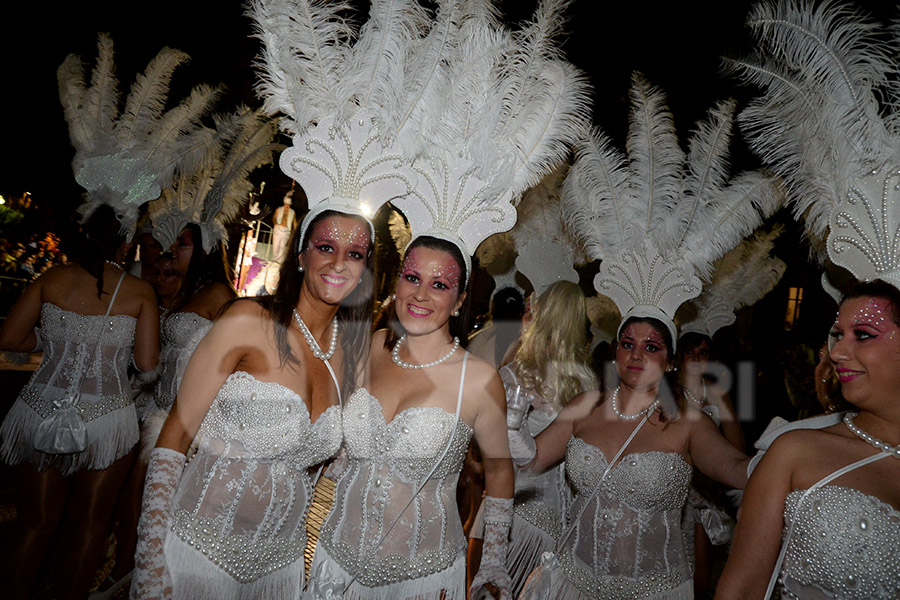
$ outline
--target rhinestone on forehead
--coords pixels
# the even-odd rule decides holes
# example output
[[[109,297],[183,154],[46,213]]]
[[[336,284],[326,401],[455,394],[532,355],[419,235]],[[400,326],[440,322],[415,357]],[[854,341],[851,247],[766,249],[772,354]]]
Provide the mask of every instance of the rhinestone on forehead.
[[[458,287],[459,282],[460,270],[455,260],[451,259],[450,263],[430,272],[430,275],[434,278],[443,278],[447,280],[451,287]],[[404,261],[403,266],[403,270],[413,270],[420,273],[422,272],[414,257],[415,253],[415,248],[408,253]]]
[[[648,335],[640,339],[646,340],[661,346],[666,346],[664,338],[655,328],[651,327],[650,333]],[[633,339],[637,340],[638,338],[634,332],[634,324],[630,324],[622,330],[622,336],[627,335]]]
[[[355,223],[351,228],[347,229],[341,227],[336,220],[329,218],[322,222],[316,229],[310,239],[310,247],[324,239],[336,241],[352,246],[361,246],[367,248],[369,247],[369,233],[364,225]]]

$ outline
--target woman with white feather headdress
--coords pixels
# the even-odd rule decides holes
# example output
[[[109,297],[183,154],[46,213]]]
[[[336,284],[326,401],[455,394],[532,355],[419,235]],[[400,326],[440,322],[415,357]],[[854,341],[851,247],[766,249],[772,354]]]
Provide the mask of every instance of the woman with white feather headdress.
[[[771,291],[780,280],[786,268],[785,263],[771,254],[775,240],[784,228],[776,227],[768,232],[758,232],[714,263],[715,271],[699,297],[683,305],[676,316],[680,334],[675,362],[677,371],[676,392],[685,399],[686,404],[699,409],[711,418],[730,442],[741,451],[745,451],[744,433],[726,386],[731,383],[722,380],[725,369],[714,354],[713,334],[736,321],[736,310],[753,305]],[[712,581],[712,572],[715,553],[713,546],[721,546],[732,540],[734,521],[723,507],[729,503],[721,486],[708,480],[703,474],[695,472],[685,514],[685,524],[689,550],[694,557],[694,573],[695,595],[705,596]]]
[[[394,43],[415,31],[415,14],[399,14],[383,3],[373,7],[373,19],[357,32],[345,18],[346,3],[296,0],[255,0],[248,9],[258,38],[262,39],[260,92],[267,113],[280,115],[280,128],[294,139],[278,160],[282,170],[302,186],[311,208],[289,240],[274,295],[234,301],[223,312],[194,351],[149,462],[131,597],[298,599],[305,588],[306,519],[315,481],[309,471],[335,456],[341,444],[341,403],[356,386],[369,344],[372,308],[371,266],[374,230],[370,217],[389,199],[409,193],[414,177],[390,139],[383,136],[387,114],[383,104],[399,91],[400,77]],[[185,467],[185,454],[198,431],[201,439],[197,453]]]
[[[895,24],[887,28],[846,2],[781,0],[757,4],[747,20],[757,42],[753,56],[728,60],[728,65],[746,81],[763,89],[740,117],[752,149],[789,184],[796,217],[802,219],[819,263],[828,260],[850,272],[858,282],[845,292],[829,336],[828,352],[845,400],[854,405],[851,411],[828,414],[769,428],[755,445],[759,450],[742,504],[732,550],[717,589],[717,598],[896,598],[900,589],[900,560],[896,551],[900,543],[900,378],[900,256],[897,252],[900,145],[897,64],[900,38]]]
[[[322,529],[309,581],[319,597],[339,596],[363,599],[462,599],[466,597],[466,543],[456,504],[456,485],[467,447],[474,436],[482,453],[485,467],[485,541],[482,559],[469,592],[474,599],[484,597],[490,589],[508,599],[509,581],[505,561],[513,491],[513,475],[506,438],[495,433],[503,428],[505,403],[502,383],[494,367],[460,349],[460,336],[465,336],[472,254],[482,240],[515,224],[514,200],[566,157],[568,146],[586,125],[587,85],[579,72],[561,58],[552,40],[567,2],[542,1],[532,22],[513,32],[502,24],[491,1],[449,1],[440,3],[435,19],[428,19],[418,41],[407,46],[409,80],[397,102],[411,107],[394,113],[392,135],[408,155],[418,180],[411,194],[392,202],[410,222],[412,240],[404,250],[401,272],[389,315],[390,329],[374,334],[365,384],[348,399],[344,423],[348,465],[337,485],[335,507]]]
[[[147,462],[171,407],[193,350],[212,326],[212,322],[227,302],[235,297],[225,256],[226,226],[236,218],[252,187],[248,177],[252,171],[272,161],[274,153],[283,147],[273,143],[278,121],[263,117],[261,112],[242,107],[231,114],[214,116],[217,152],[206,164],[195,170],[182,169],[177,173],[171,186],[166,188],[160,198],[148,204],[153,235],[168,251],[159,258],[155,269],[161,276],[156,292],[160,300],[166,293],[166,300],[160,303],[160,336],[161,350],[157,381],[145,393],[150,397],[147,408],[139,416],[141,423],[141,455],[130,475],[120,500],[116,534],[116,561],[106,580],[91,596],[91,600],[112,597],[116,590],[128,584],[133,570],[138,521]],[[178,289],[173,292],[166,290],[169,272],[177,272]]]
[[[205,163],[214,132],[200,123],[218,92],[202,84],[175,108],[165,109],[172,71],[188,57],[175,49],[163,48],[136,80],[121,107],[111,39],[103,33],[98,41],[98,58],[89,82],[85,81],[84,65],[79,57],[70,54],[58,70],[60,96],[75,153],[73,167],[76,181],[87,191],[81,208],[83,244],[76,263],[52,268],[26,289],[4,323],[0,343],[6,349],[29,350],[44,345],[43,361],[11,408],[0,430],[2,460],[17,467],[18,517],[14,552],[4,566],[13,570],[4,575],[9,596],[27,598],[57,524],[63,516],[70,524],[57,588],[59,598],[84,598],[102,560],[116,500],[133,462],[139,433],[128,370],[131,365],[141,372],[152,373],[160,356],[157,308],[152,286],[125,273],[122,265],[141,205],[158,197],[177,169]]]
[[[620,598],[693,599],[692,580],[681,522],[693,466],[731,487],[744,487],[748,457],[732,446],[702,412],[685,410],[663,377],[672,368],[677,332],[672,318],[679,305],[700,293],[701,276],[708,276],[713,262],[773,213],[781,199],[773,177],[754,171],[729,179],[727,157],[734,102],[725,102],[716,107],[691,137],[687,156],[680,148],[662,93],[635,73],[631,90],[632,110],[626,156],[614,148],[607,137],[598,132],[580,144],[575,163],[564,184],[563,201],[566,217],[591,258],[602,260],[594,286],[617,304],[621,315],[614,366],[619,381],[615,388],[582,393],[568,402],[556,419],[535,439],[523,428],[509,432],[514,461],[539,472],[565,459],[568,476],[577,492],[555,554],[548,552],[525,586],[524,598]]]

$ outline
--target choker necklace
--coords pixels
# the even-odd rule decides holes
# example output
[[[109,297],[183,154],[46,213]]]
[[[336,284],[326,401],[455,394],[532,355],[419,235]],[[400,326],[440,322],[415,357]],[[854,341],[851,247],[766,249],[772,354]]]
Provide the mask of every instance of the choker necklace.
[[[455,353],[459,346],[459,338],[454,336],[453,345],[450,351],[442,357],[434,361],[420,364],[403,362],[399,357],[399,353],[400,347],[406,338],[405,333],[395,344],[391,354],[392,359],[395,364],[405,369],[418,370],[438,365],[446,361]]]
[[[684,386],[684,390],[686,395],[689,400],[701,408],[705,406],[707,402],[707,390],[705,380],[701,376],[702,392],[702,399],[698,400],[693,394],[687,385]]]
[[[324,353],[315,339],[301,318],[296,309],[293,309],[293,315],[295,320],[315,358],[325,361],[329,360],[333,355],[336,349],[338,333],[338,323],[336,319],[332,321],[332,333],[328,351]]]
[[[633,415],[626,415],[620,411],[617,405],[617,399],[620,388],[618,386],[612,396],[611,401],[612,409],[618,418],[624,420],[635,420],[655,410],[659,403],[659,399],[654,400],[650,405],[640,412]]]
[[[124,272],[124,267],[119,264],[116,262],[109,260],[104,260],[104,262],[113,266],[119,270]]]
[[[896,458],[900,459],[900,445],[893,446],[869,434],[861,429],[853,423],[853,418],[859,413],[846,413],[843,418],[843,421],[849,430],[858,437],[883,452],[891,453]]]

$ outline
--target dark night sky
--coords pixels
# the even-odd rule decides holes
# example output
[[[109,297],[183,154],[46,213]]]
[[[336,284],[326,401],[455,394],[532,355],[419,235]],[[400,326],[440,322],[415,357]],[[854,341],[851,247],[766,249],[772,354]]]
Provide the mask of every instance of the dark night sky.
[[[97,31],[109,31],[115,44],[117,71],[123,96],[134,77],[165,44],[188,52],[193,61],[176,72],[173,97],[179,98],[195,83],[225,83],[230,91],[219,105],[222,110],[230,110],[240,101],[257,107],[253,91],[255,76],[251,64],[258,43],[249,37],[250,25],[239,0],[164,0],[135,4],[102,0],[50,3],[22,0],[6,2],[0,11],[5,51],[0,74],[3,83],[0,133],[5,157],[0,175],[0,195],[13,196],[29,190],[39,204],[77,207],[81,190],[74,182],[69,164],[73,155],[57,94],[56,69],[68,53],[79,53],[89,66],[95,61]],[[627,127],[627,95],[631,72],[638,69],[667,92],[677,125],[683,136],[717,100],[733,96],[741,100],[747,93],[716,73],[721,55],[748,40],[743,25],[750,0],[636,1],[574,0],[564,47],[570,60],[588,73],[595,90],[594,121],[619,140]],[[529,16],[536,0],[503,0],[502,5],[511,21]],[[889,4],[883,0],[864,0],[871,6]]]

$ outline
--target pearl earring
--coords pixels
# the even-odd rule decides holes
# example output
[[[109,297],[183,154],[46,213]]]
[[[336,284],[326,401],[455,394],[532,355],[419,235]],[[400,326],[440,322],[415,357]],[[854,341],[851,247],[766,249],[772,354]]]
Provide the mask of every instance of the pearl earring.
[[[454,317],[458,317],[460,313],[459,314],[459,310],[454,310],[452,314]]]
[[[396,294],[392,294],[391,297],[391,301],[395,301],[396,299]]]
[[[299,265],[297,270],[299,271],[297,272],[303,273],[304,271],[304,267],[301,265]]]

